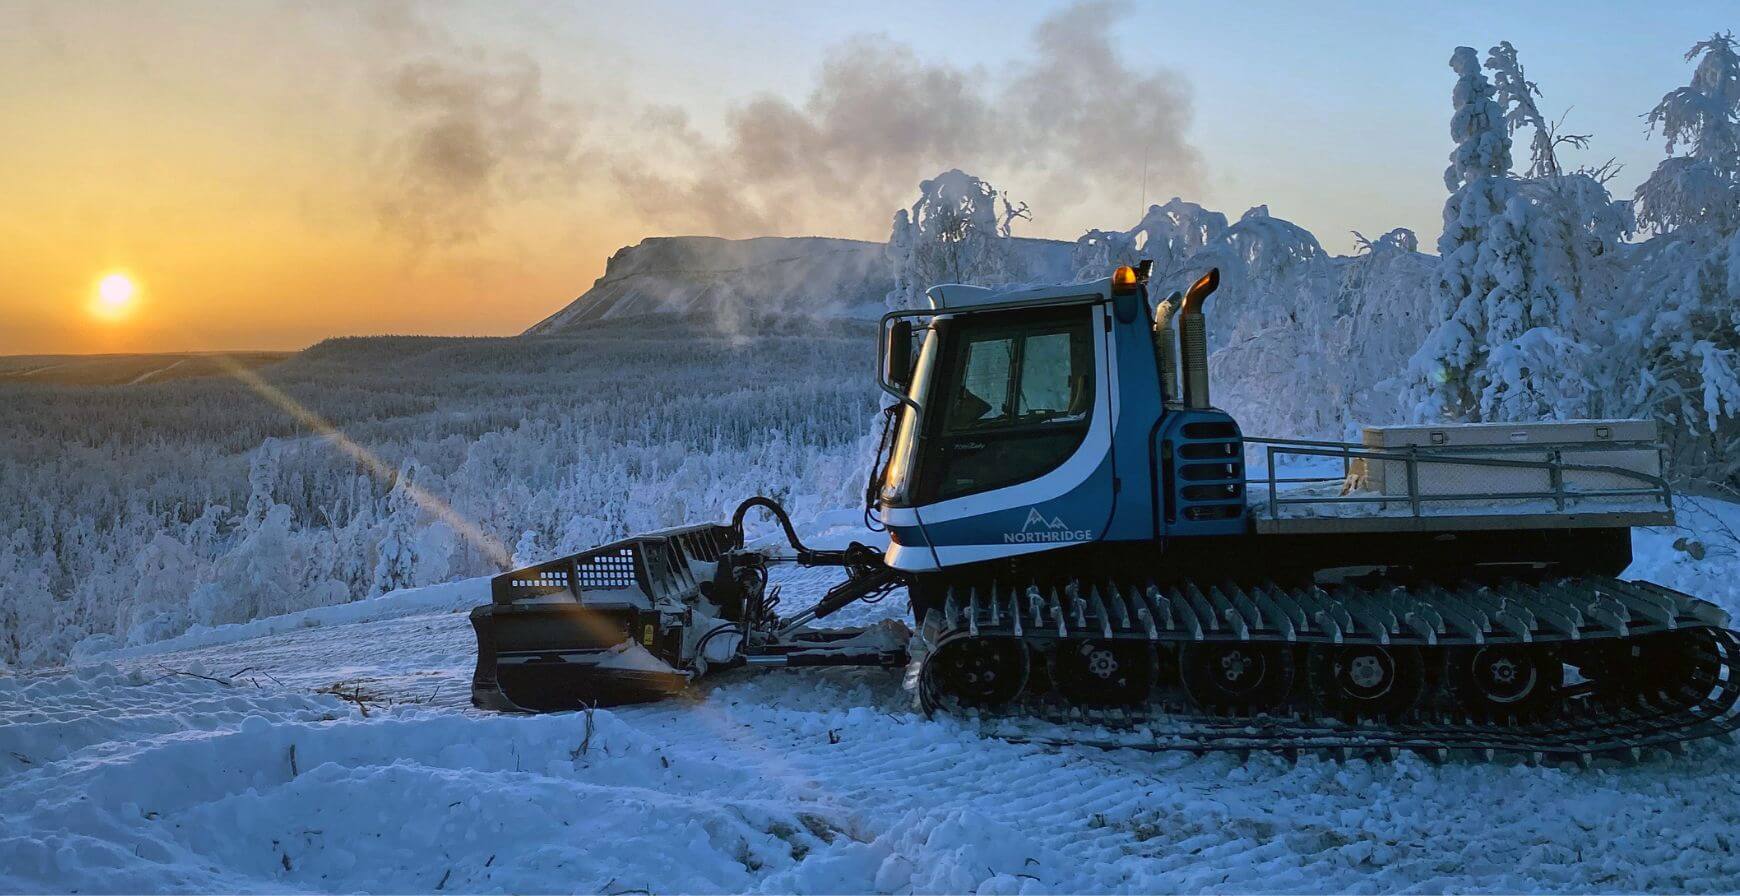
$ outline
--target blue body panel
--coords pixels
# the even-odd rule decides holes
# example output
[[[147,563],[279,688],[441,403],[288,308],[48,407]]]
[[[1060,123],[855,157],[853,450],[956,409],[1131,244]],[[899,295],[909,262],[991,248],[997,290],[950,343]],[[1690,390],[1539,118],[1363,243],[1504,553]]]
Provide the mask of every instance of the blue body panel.
[[[1113,301],[1112,330],[1109,335],[1117,368],[1112,372],[1119,408],[1112,444],[1116,480],[1114,508],[1103,539],[1110,541],[1146,541],[1156,539],[1154,477],[1157,471],[1155,433],[1164,412],[1159,373],[1146,305],[1140,295],[1119,296]]]
[[[1087,480],[1069,492],[1051,500],[1013,506],[954,520],[936,522],[925,520],[920,527],[928,543],[934,546],[969,545],[1042,545],[1057,546],[1102,540],[1108,538],[1108,522],[1112,515],[1113,479],[1113,460],[1106,456]]]

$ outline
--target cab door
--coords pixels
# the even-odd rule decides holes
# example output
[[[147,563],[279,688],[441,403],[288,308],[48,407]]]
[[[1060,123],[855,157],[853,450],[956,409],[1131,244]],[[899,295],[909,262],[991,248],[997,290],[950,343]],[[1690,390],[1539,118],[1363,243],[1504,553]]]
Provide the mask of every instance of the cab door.
[[[913,502],[918,519],[940,565],[973,562],[1099,539],[1111,514],[1114,495],[1109,445],[1111,428],[1103,306],[1084,304],[1070,307],[964,316],[949,323],[937,389],[930,394],[934,404]]]

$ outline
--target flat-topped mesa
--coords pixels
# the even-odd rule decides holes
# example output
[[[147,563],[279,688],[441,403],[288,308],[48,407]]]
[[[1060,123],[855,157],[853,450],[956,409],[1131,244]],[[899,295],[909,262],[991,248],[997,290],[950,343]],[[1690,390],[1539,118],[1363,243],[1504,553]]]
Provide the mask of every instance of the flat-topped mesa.
[[[652,314],[684,314],[735,322],[763,314],[874,319],[885,310],[886,296],[895,287],[893,269],[884,243],[825,237],[764,237],[737,239],[697,236],[651,237],[621,249],[610,258],[605,272],[586,293],[526,331],[525,335],[556,335],[574,331],[591,322]],[[1025,251],[1031,251],[1043,276],[1054,276],[1067,267],[1069,243],[1017,238]]]
[[[593,287],[561,310],[529,329],[525,335],[554,335],[582,327],[588,322],[649,314],[739,315],[758,310],[806,313],[821,316],[874,317],[894,281],[881,243],[817,237],[768,237],[734,240],[711,237],[652,237],[617,251]]]

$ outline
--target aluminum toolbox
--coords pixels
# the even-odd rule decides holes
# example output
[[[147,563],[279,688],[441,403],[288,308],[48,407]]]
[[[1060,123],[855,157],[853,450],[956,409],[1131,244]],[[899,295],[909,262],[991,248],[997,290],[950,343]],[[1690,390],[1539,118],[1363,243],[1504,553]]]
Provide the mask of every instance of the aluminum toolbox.
[[[1417,465],[1417,490],[1419,495],[1495,495],[1553,491],[1549,471],[1539,468],[1508,468],[1447,463],[1442,461],[1459,456],[1520,461],[1555,461],[1566,465],[1612,467],[1652,476],[1661,476],[1662,465],[1656,422],[1632,419],[1503,424],[1498,423],[1364,427],[1361,444],[1371,449],[1414,451],[1440,460]],[[1355,487],[1383,494],[1403,496],[1409,494],[1406,463],[1374,459],[1355,462]],[[1619,474],[1567,468],[1563,474],[1567,493],[1622,489],[1637,482]]]

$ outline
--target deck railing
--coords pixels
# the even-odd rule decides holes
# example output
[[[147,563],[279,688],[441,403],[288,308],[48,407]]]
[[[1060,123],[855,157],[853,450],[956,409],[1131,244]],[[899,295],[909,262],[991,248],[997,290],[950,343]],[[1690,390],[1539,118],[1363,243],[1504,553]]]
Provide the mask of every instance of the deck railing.
[[[1347,442],[1247,437],[1246,444],[1263,446],[1265,457],[1266,507],[1269,518],[1278,518],[1282,507],[1294,505],[1375,504],[1382,508],[1405,503],[1412,517],[1426,516],[1425,507],[1435,502],[1551,501],[1555,512],[1571,511],[1576,503],[1596,499],[1642,499],[1664,511],[1672,508],[1672,490],[1665,478],[1625,467],[1564,461],[1564,454],[1584,455],[1612,451],[1652,451],[1661,462],[1663,449],[1659,443],[1646,441],[1584,442],[1383,448]],[[1421,490],[1421,468],[1431,470],[1451,468],[1462,474],[1531,471],[1545,474],[1548,484],[1546,488],[1509,491]],[[1405,475],[1406,491],[1392,491],[1387,477],[1399,467],[1385,467],[1386,486],[1383,493],[1324,495],[1287,495],[1281,486],[1350,482],[1357,460],[1398,465]],[[1279,476],[1277,460],[1284,457],[1323,457],[1342,460],[1342,476]],[[1623,484],[1616,487],[1585,488],[1567,484],[1567,472],[1617,478]],[[1545,459],[1500,458],[1489,455],[1508,453],[1545,454]]]

